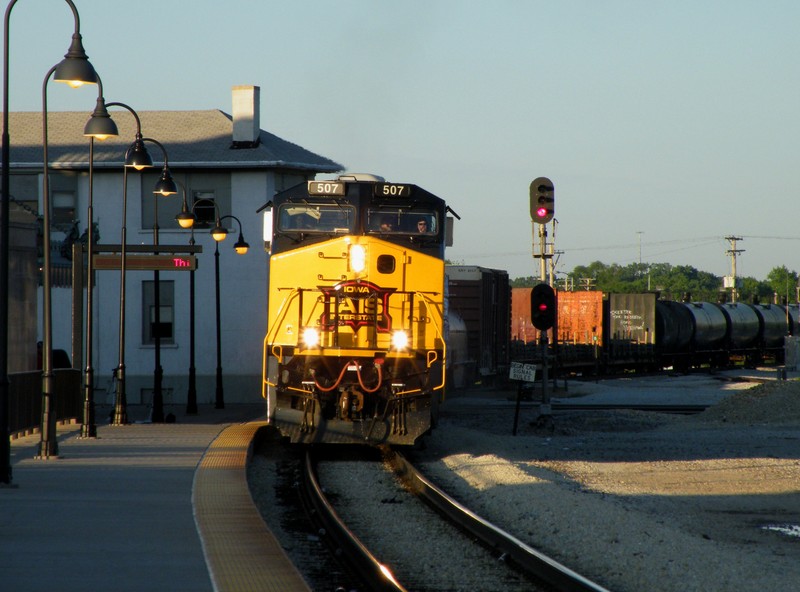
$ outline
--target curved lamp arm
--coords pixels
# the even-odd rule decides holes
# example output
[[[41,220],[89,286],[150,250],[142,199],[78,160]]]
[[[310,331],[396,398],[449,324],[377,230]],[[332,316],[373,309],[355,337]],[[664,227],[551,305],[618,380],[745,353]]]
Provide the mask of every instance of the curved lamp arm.
[[[119,135],[118,129],[116,125],[108,112],[103,93],[103,88],[102,81],[98,75],[98,96],[95,108],[89,120],[86,124],[84,130],[84,136],[91,137],[96,139],[102,141],[110,137]]]
[[[241,222],[236,216],[230,215],[220,216],[220,212],[218,204],[212,200],[203,199],[195,200],[190,208],[188,205],[185,186],[179,182],[181,188],[183,193],[183,198],[182,211],[175,217],[181,227],[186,229],[193,228],[196,218],[194,211],[197,204],[201,202],[210,201],[214,205],[216,218],[214,227],[209,231],[216,242],[221,242],[227,237],[228,231],[222,225],[223,220],[229,218],[235,219],[239,226],[239,236],[237,241],[234,245],[237,254],[245,254],[249,248],[249,244],[244,241]]]
[[[237,241],[234,245],[234,248],[237,253],[238,254],[242,255],[248,252],[249,244],[245,242],[243,237],[242,226],[241,222],[236,216],[232,215],[225,215],[218,220],[218,225],[221,229],[221,221],[227,218],[232,218],[238,223],[239,227],[239,236]],[[228,231],[225,231],[226,236]],[[217,240],[215,235],[214,237],[216,241]]]
[[[158,146],[163,153],[164,161],[161,177],[158,182],[157,182],[153,192],[163,196],[173,195],[177,194],[177,186],[170,172],[168,162],[168,155],[166,150],[162,144],[156,140],[151,138],[143,138],[142,141],[152,143]]]
[[[134,168],[137,170],[153,166],[153,162],[145,146],[143,137],[141,131],[141,122],[138,113],[128,105],[120,102],[112,102],[106,104],[106,108],[118,106],[128,110],[134,117],[136,124],[136,134],[134,142],[128,149],[125,156],[125,166]]]

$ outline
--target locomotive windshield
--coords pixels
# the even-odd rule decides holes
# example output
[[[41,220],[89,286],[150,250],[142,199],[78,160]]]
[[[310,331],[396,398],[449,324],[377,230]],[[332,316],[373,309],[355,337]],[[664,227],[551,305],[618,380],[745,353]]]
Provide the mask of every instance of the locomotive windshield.
[[[370,208],[367,213],[367,227],[369,232],[376,233],[420,234],[432,236],[438,234],[439,227],[438,218],[435,211],[429,210],[412,210],[396,208]]]
[[[355,230],[357,217],[355,208],[349,205],[335,204],[304,204],[288,203],[281,206],[279,212],[279,221],[278,230],[286,232],[352,234]]]

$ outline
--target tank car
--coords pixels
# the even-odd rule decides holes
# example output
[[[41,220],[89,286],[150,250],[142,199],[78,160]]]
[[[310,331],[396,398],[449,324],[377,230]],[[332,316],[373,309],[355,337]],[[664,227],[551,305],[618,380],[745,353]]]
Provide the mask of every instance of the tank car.
[[[263,395],[267,402],[267,419],[294,443],[348,443],[365,442],[410,445],[431,428],[446,381],[446,347],[444,297],[444,249],[452,235],[450,211],[444,200],[414,184],[389,183],[375,176],[349,175],[326,181],[309,181],[276,194],[267,213],[271,226],[268,319],[263,351]]]
[[[791,311],[791,307],[774,304],[753,304],[753,308],[758,317],[760,326],[758,349],[760,355],[764,358],[771,358],[778,363],[784,363],[784,347],[786,336],[793,334],[794,326],[794,320]]]

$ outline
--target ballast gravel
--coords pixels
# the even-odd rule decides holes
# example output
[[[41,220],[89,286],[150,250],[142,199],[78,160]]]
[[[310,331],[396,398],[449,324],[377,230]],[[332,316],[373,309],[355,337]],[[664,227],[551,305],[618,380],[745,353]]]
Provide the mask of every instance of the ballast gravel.
[[[800,589],[800,380],[755,383],[721,381],[713,377],[693,375],[609,380],[596,383],[571,383],[568,391],[555,391],[554,396],[579,402],[598,392],[612,395],[607,399],[623,401],[645,400],[656,391],[661,399],[673,392],[686,403],[702,398],[716,403],[702,414],[684,416],[642,411],[553,411],[552,422],[537,422],[540,408],[536,400],[521,405],[515,436],[512,432],[515,413],[515,392],[482,387],[449,396],[442,406],[439,425],[409,457],[438,486],[489,521],[613,592],[793,592]],[[503,591],[505,584],[481,582],[479,589],[485,592]]]
[[[732,389],[718,403],[699,415],[681,416],[639,411],[555,411],[552,423],[541,427],[536,403],[522,410],[516,436],[512,435],[513,406],[488,390],[450,399],[443,405],[441,422],[414,456],[417,466],[441,487],[485,518],[599,584],[616,592],[797,591],[800,583],[800,381],[792,380],[756,385],[719,383],[719,389]],[[698,384],[689,377],[662,377],[641,382],[641,395],[646,397],[648,385],[659,388],[692,389]],[[579,397],[582,386],[570,389]]]

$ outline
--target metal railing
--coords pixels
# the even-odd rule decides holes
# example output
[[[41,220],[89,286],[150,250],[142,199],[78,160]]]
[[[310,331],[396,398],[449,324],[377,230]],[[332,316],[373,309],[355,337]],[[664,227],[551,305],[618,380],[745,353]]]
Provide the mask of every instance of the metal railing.
[[[32,372],[14,373],[9,374],[9,433],[13,435],[29,433],[41,424],[42,408],[42,376],[41,371],[30,371]],[[54,371],[54,396],[56,420],[61,421],[81,417],[82,411],[81,380],[81,371],[74,369],[59,369]]]

